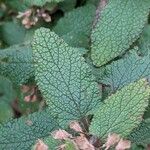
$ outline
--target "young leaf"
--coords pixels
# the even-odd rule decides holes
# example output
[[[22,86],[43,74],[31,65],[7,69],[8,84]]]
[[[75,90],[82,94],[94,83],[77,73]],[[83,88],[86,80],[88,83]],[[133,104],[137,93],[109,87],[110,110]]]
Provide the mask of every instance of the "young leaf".
[[[26,150],[30,149],[32,145],[37,141],[35,140],[41,139],[50,135],[50,132],[58,128],[58,125],[55,118],[52,117],[50,112],[48,111],[50,110],[46,110],[46,111],[35,113],[27,117],[23,117],[17,120],[17,119],[11,121],[5,124],[0,126],[0,148],[2,149],[11,150],[9,149],[18,150],[22,150],[20,149]]]
[[[123,58],[117,61],[115,61],[103,68],[105,73],[101,75],[99,75],[99,82],[100,82],[107,85],[111,86],[112,91],[116,91],[116,90],[120,89],[126,85],[127,85],[130,83],[138,80],[145,77],[150,77],[150,55],[149,55],[142,57],[138,56],[134,50],[133,52],[131,52]],[[98,70],[99,72],[100,74],[100,70]]]
[[[136,143],[137,144],[149,144],[150,138],[150,119],[147,119],[145,120],[140,124],[138,128],[135,128],[130,135],[129,138],[131,141]]]
[[[32,53],[31,49],[29,45],[17,45],[6,49],[0,50],[0,74],[11,79],[12,82],[16,84],[21,84],[27,81],[27,79],[28,79],[33,76],[34,72],[32,60]]]
[[[140,123],[141,119],[146,107],[147,107],[150,94],[150,88],[146,80],[142,79],[137,82],[129,84],[130,85],[126,86],[119,91],[118,91],[107,99],[105,100],[105,104],[102,106],[95,112],[93,120],[91,124],[90,129],[91,133],[95,135],[98,135],[100,138],[105,139],[109,133],[115,133],[119,134],[124,137],[125,136],[129,135],[133,128],[138,127],[136,126]]]
[[[148,0],[122,0],[124,1],[116,0],[111,0],[104,9],[101,14],[101,16],[95,27],[92,32],[91,39],[92,44],[91,47],[91,57],[93,61],[93,63],[97,66],[101,66],[105,64],[128,49],[133,42],[137,39],[142,30],[147,19],[148,13],[149,15],[150,1]]]
[[[95,6],[93,5],[85,5],[84,7],[80,7],[71,11],[71,12],[66,13],[64,17],[58,21],[57,25],[55,26],[54,31],[64,39],[66,43],[67,43],[71,46],[80,47],[86,47],[86,49],[89,45],[89,40],[91,28],[93,20],[95,13]]]
[[[65,123],[70,120],[76,120],[85,116],[91,110],[98,105],[99,105],[101,97],[100,96],[100,91],[97,84],[94,80],[95,80],[89,67],[85,62],[84,58],[81,55],[77,48],[70,47],[60,38],[54,32],[50,32],[50,30],[45,28],[39,28],[35,33],[34,39],[32,44],[33,50],[33,55],[35,63],[35,69],[36,79],[39,87],[43,95],[46,100],[49,107],[54,114],[58,116],[61,124]]]

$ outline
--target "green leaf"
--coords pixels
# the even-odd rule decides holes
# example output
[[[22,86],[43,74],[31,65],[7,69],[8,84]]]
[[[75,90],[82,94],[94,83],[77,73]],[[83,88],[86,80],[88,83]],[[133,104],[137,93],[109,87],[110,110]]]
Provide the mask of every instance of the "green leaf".
[[[132,150],[144,150],[146,149],[142,146],[137,145],[133,143],[132,142],[131,149]]]
[[[95,135],[97,135],[101,138],[103,139],[107,138],[108,134],[111,133],[115,133],[119,134],[123,137],[129,135],[133,128],[137,127],[137,126],[141,121],[141,119],[146,107],[147,107],[150,94],[150,88],[146,80],[144,79],[143,79],[137,82],[129,84],[131,85],[126,86],[119,91],[118,91],[107,99],[105,100],[105,104],[98,109],[97,110],[94,115],[90,128],[90,132]]]
[[[5,124],[0,126],[0,147],[1,149],[10,150],[21,150],[21,149],[25,150],[29,150],[36,140],[41,139],[48,136],[52,130],[58,129],[58,125],[55,118],[52,117],[48,109],[46,111],[35,113],[26,117],[21,117],[23,118],[13,120]]]
[[[40,6],[44,6],[42,5],[46,4],[46,2],[53,3],[57,3],[62,1],[64,0],[24,0],[24,3],[28,6],[34,6],[32,5]]]
[[[6,5],[10,6],[12,8],[17,10],[18,11],[24,11],[29,8],[27,7],[29,6],[23,5],[25,4],[21,1],[23,0],[5,0]]]
[[[68,11],[70,11],[76,6],[77,0],[64,0],[64,1],[58,4],[59,8],[65,12]]]
[[[96,7],[100,1],[101,0],[87,0],[87,3],[92,4],[94,4]]]
[[[64,39],[66,43],[67,43],[71,46],[78,47],[89,47],[90,33],[94,16],[95,14],[95,10],[96,10],[94,5],[86,5],[86,6],[75,9],[70,12],[66,13],[64,17],[60,19],[54,29],[54,31]]]
[[[16,84],[21,84],[25,82],[31,77],[34,75],[34,72],[32,60],[32,53],[31,49],[29,45],[15,45],[17,46],[13,46],[7,49],[0,50],[0,74],[11,79],[12,82]]]
[[[6,103],[9,103],[9,105],[11,101],[15,99],[15,93],[13,89],[13,86],[11,81],[4,77],[0,76],[0,102],[2,102],[2,101]]]
[[[108,65],[102,69],[97,69],[97,70],[99,74],[99,79],[97,80],[102,83],[110,86],[112,90],[112,91],[116,91],[116,90],[120,89],[126,85],[127,85],[130,83],[138,80],[145,77],[150,77],[150,55],[149,55],[142,57],[137,55],[135,51],[134,51],[132,52],[131,52],[123,58],[117,61],[112,62],[110,65]],[[103,72],[104,71],[103,75],[101,72]]]
[[[147,56],[149,52],[150,54],[150,25],[146,25],[142,34],[139,40],[138,47],[139,45],[139,51],[141,54],[146,56],[146,54]]]
[[[136,143],[137,144],[149,144],[150,140],[150,119],[147,119],[143,121],[139,126],[139,127],[134,129],[130,135],[129,138],[131,141]]]
[[[89,67],[85,62],[84,58],[81,55],[77,48],[70,47],[60,38],[54,32],[50,32],[50,30],[45,28],[41,28],[36,31],[32,45],[33,47],[33,52],[35,64],[35,72],[37,83],[51,111],[58,117],[61,124],[68,122],[70,120],[76,120],[84,117],[95,107],[100,104],[101,95],[97,83],[93,80],[95,80]]]
[[[1,29],[3,41],[9,45],[18,44],[22,43],[24,40],[25,35],[26,33],[25,28],[18,23],[16,22],[5,22],[1,27]]]
[[[91,40],[91,57],[93,61],[93,63],[97,66],[101,66],[107,63],[116,57],[121,54],[130,47],[133,42],[137,39],[142,31],[145,24],[146,23],[148,14],[149,14],[150,2],[149,0],[122,0],[124,1],[116,0],[110,0],[104,9],[101,14],[101,16],[95,27],[92,31]]]
[[[67,150],[76,150],[76,146],[74,144],[71,140],[67,140],[65,143],[66,147],[64,148]]]
[[[19,11],[24,11],[28,9],[33,6],[42,6],[46,4],[47,3],[57,3],[62,1],[64,0],[22,0],[24,1],[20,0],[4,0],[6,1],[6,5],[7,4],[13,8]]]
[[[51,136],[49,136],[45,138],[44,137],[43,142],[48,146],[49,150],[57,150],[58,146],[59,146],[63,143],[61,142],[60,141],[55,139]]]
[[[0,101],[0,123],[5,122],[13,118],[13,111],[10,105],[3,101]]]

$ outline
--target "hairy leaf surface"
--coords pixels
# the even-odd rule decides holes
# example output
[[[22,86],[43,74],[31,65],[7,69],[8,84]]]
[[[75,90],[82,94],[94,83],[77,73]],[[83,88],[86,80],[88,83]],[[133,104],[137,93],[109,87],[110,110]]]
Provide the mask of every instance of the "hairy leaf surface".
[[[149,0],[122,0],[124,1],[116,0],[111,0],[107,5],[103,11],[102,11],[100,19],[97,23],[95,27],[92,32],[91,39],[92,43],[91,48],[91,57],[93,61],[96,66],[101,66],[105,64],[129,48],[132,43],[137,39],[142,30],[147,19],[147,15],[149,14],[150,2]]]
[[[35,34],[33,44],[32,42],[33,48],[33,52],[35,64],[36,74],[36,79],[45,99],[46,99],[48,105],[52,112],[59,117],[59,120],[61,124],[65,121],[78,119],[83,117],[91,110],[100,103],[100,91],[97,84],[94,80],[95,80],[88,65],[86,64],[84,59],[81,55],[77,48],[70,47],[60,38],[54,32],[50,32],[50,30],[45,28],[40,28],[42,29],[37,30]]]
[[[98,70],[99,74],[99,82],[100,82],[107,85],[111,86],[112,91],[116,91],[116,90],[121,88],[130,83],[138,80],[145,77],[150,77],[150,55],[149,55],[142,57],[138,56],[134,50],[133,52],[131,52],[123,58],[117,61],[115,61],[103,68],[104,73],[101,76],[100,71],[101,70]]]
[[[67,43],[71,46],[80,47],[86,47],[86,49],[89,45],[90,33],[92,25],[93,20],[95,13],[96,10],[94,5],[85,5],[84,7],[80,7],[69,12],[65,14],[65,16],[59,20],[55,28],[54,27],[54,31],[64,39],[66,43]]]
[[[17,46],[13,46],[7,49],[0,50],[0,74],[6,77],[7,77],[13,81],[13,83],[17,84],[21,84],[27,81],[28,78],[29,80],[29,77],[32,77],[34,72],[32,60],[32,53],[31,49],[29,45],[15,45]]]
[[[138,128],[134,129],[130,135],[129,138],[132,142],[134,142],[138,144],[149,144],[150,138],[150,119],[147,119],[145,120],[140,124]]]
[[[1,149],[10,150],[29,150],[31,147],[36,141],[37,140],[48,136],[49,134],[50,136],[50,132],[56,129],[58,129],[58,125],[55,119],[55,118],[52,117],[48,109],[46,111],[35,113],[26,117],[21,117],[23,118],[13,120],[5,124],[0,126],[0,147]]]
[[[105,104],[101,107],[95,112],[93,120],[90,127],[90,131],[95,135],[98,135],[100,138],[105,139],[108,135],[110,133],[116,133],[122,135],[120,136],[125,136],[129,135],[133,128],[137,127],[141,120],[141,118],[144,112],[146,107],[147,107],[150,94],[150,88],[146,80],[144,79],[143,79],[137,82],[133,83],[132,83],[118,91],[107,99],[105,100]]]
[[[146,56],[147,55],[150,53],[150,25],[146,25],[144,28],[144,30],[139,40],[138,47],[139,45],[139,51],[141,54]]]

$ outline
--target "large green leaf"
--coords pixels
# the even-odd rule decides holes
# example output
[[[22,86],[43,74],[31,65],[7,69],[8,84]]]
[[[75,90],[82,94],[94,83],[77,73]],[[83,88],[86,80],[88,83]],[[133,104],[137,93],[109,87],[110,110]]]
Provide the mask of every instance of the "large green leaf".
[[[69,12],[65,14],[65,16],[59,20],[55,28],[54,27],[54,31],[64,39],[66,43],[67,43],[71,46],[80,47],[89,47],[90,33],[92,25],[93,20],[95,13],[96,10],[94,5],[86,5],[82,7],[80,7]]]
[[[21,149],[25,150],[29,150],[31,147],[36,141],[36,140],[41,139],[50,135],[50,132],[56,129],[58,129],[58,125],[55,119],[55,118],[52,117],[48,109],[46,111],[35,113],[26,117],[21,117],[23,118],[13,120],[3,125],[0,125],[0,149],[5,150],[21,150]]]
[[[92,44],[91,45],[91,57],[93,61],[96,66],[101,66],[105,64],[114,58],[121,54],[130,47],[130,46],[139,36],[147,20],[147,17],[149,13],[150,4],[150,0],[122,0],[124,1],[118,0],[110,0],[102,12],[100,18],[92,32],[91,39]]]
[[[0,50],[0,74],[6,77],[7,77],[13,81],[13,83],[17,84],[21,84],[27,81],[27,79],[28,79],[33,76],[34,73],[33,68],[32,57],[32,53],[31,49],[29,45],[15,45],[17,46],[13,46],[7,49]]]
[[[49,107],[54,114],[59,117],[60,124],[66,123],[64,122],[71,120],[75,120],[83,117],[95,107],[100,103],[101,96],[100,91],[96,82],[88,65],[86,64],[84,59],[77,48],[70,47],[60,38],[54,32],[50,32],[50,30],[45,28],[41,28],[36,31],[32,45],[33,47],[33,52],[35,64],[35,74],[38,85],[43,95],[46,100]]]
[[[149,144],[150,140],[150,119],[147,119],[145,120],[140,124],[138,128],[134,129],[130,135],[129,138],[132,142],[134,142],[138,144]]]
[[[141,121],[141,119],[146,107],[147,107],[150,94],[150,88],[147,81],[143,79],[137,82],[133,83],[132,83],[118,91],[107,99],[105,100],[105,104],[98,109],[97,110],[94,115],[90,128],[90,132],[95,135],[98,135],[100,138],[105,139],[108,135],[110,133],[115,133],[119,134],[124,137],[128,135],[129,135],[133,128],[137,127],[137,126]]]

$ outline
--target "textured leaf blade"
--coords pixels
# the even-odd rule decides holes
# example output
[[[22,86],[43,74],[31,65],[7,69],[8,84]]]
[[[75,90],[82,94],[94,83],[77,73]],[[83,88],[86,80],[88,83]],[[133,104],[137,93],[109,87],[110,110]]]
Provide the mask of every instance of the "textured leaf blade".
[[[94,78],[89,67],[85,62],[77,48],[73,48],[68,46],[65,42],[54,33],[48,29],[42,28],[37,30],[35,34],[33,44],[32,42],[33,48],[33,53],[35,62],[36,77],[39,87],[43,94],[50,108],[54,114],[58,116],[61,123],[71,120],[75,120],[83,117],[91,110],[100,103],[100,91],[96,82],[94,82]]]
[[[50,132],[56,129],[58,129],[58,125],[55,119],[56,118],[53,118],[48,110],[45,111],[36,113],[35,113],[27,117],[23,117],[17,120],[17,119],[11,121],[5,124],[0,126],[0,145],[1,149],[14,150],[21,150],[21,149],[25,150],[29,150],[31,147],[36,141],[37,140],[46,137],[50,134]]]
[[[126,86],[119,91],[115,94],[111,96],[105,101],[106,103],[99,109],[95,112],[93,120],[91,124],[90,129],[91,133],[97,135],[103,139],[105,139],[109,133],[116,133],[122,135],[120,136],[125,136],[129,135],[133,128],[137,127],[141,120],[141,118],[144,112],[146,107],[147,107],[150,93],[150,88],[146,80],[143,79],[137,82],[133,83],[132,83],[127,86]]]
[[[27,79],[28,79],[34,75],[34,72],[32,60],[32,53],[31,49],[29,45],[15,45],[17,46],[13,46],[7,49],[0,50],[0,74],[6,77],[7,77],[13,81],[13,83],[17,84],[21,84],[27,81]]]
[[[112,91],[116,91],[116,90],[120,89],[126,85],[127,85],[132,82],[136,81],[142,78],[149,77],[150,77],[150,55],[149,55],[142,57],[137,55],[135,51],[134,51],[132,52],[131,52],[123,58],[117,61],[115,61],[103,68],[103,70],[98,69],[97,71],[99,74],[99,76],[97,75],[99,82],[103,83],[104,84],[108,85],[111,87]],[[103,71],[106,73],[101,74],[101,71]]]
[[[1,101],[8,103],[13,102],[11,101],[15,99],[15,92],[14,91],[12,82],[6,78],[2,76],[0,76],[0,102],[3,102]]]
[[[129,138],[132,142],[134,142],[138,144],[149,144],[150,138],[150,119],[147,119],[145,120],[140,124],[138,128],[134,129],[130,135]]]
[[[91,57],[93,61],[96,66],[101,66],[105,64],[117,56],[121,54],[130,47],[131,44],[137,39],[143,28],[147,20],[147,15],[149,14],[150,2],[149,0],[126,0],[122,1],[118,0],[111,0],[107,5],[103,11],[102,11],[100,19],[97,23],[95,27],[92,32],[91,39],[92,43],[91,48]]]
[[[66,43],[67,43],[71,46],[80,47],[89,47],[90,34],[93,20],[95,13],[96,10],[94,5],[90,5],[90,4],[88,5],[83,6],[85,7],[80,7],[69,12],[65,14],[65,16],[61,19],[58,22],[54,29],[54,31],[64,39]]]
[[[138,47],[139,45],[139,51],[141,54],[146,56],[147,55],[150,53],[150,25],[146,25],[144,28],[144,30],[139,40]]]

